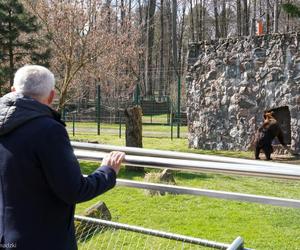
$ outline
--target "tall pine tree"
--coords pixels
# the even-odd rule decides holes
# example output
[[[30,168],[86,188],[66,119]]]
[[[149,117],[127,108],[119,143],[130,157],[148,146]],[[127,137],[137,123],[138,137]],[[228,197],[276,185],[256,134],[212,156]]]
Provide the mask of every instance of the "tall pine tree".
[[[11,87],[13,84],[14,73],[20,62],[35,63],[41,64],[47,66],[47,62],[50,56],[50,51],[45,44],[45,40],[38,36],[37,32],[39,31],[40,27],[37,22],[36,17],[29,14],[18,0],[1,0],[0,3],[0,64],[1,62],[0,71],[0,95],[1,93],[1,86],[8,82]]]
[[[300,19],[300,6],[298,6],[295,4],[289,3],[284,4],[282,6],[283,10],[289,14],[293,17],[299,17]]]

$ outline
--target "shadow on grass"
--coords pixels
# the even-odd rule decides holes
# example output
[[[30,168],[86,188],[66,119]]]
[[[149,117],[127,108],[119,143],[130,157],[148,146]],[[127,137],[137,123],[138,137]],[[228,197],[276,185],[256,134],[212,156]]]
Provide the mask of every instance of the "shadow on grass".
[[[145,168],[145,172],[131,170],[129,171],[122,167],[118,175],[118,178],[131,180],[136,179],[143,179],[146,173],[153,172],[160,172],[163,170],[159,169],[155,169]],[[174,171],[175,178],[189,180],[197,179],[201,179],[206,180],[215,178],[215,175],[211,174],[203,173],[190,173],[186,172]],[[83,174],[90,174],[96,170],[100,165],[99,163],[93,162],[82,161],[81,163],[80,161],[81,170]]]
[[[140,178],[144,178],[145,173],[140,171],[128,170],[124,170],[126,169],[122,168],[119,173],[118,176],[118,178],[127,179],[131,179]]]
[[[185,179],[185,180],[202,179],[211,179],[215,178],[215,176],[210,174],[202,173],[188,173],[180,172],[176,172],[175,174],[175,178]]]

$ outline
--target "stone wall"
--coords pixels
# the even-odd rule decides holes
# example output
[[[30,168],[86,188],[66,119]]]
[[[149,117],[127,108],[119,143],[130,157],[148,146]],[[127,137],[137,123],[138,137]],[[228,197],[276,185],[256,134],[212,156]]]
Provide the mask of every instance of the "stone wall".
[[[263,118],[263,111],[286,106],[289,113],[290,139],[291,147],[296,153],[300,153],[300,34],[296,33],[289,34],[279,34],[240,38],[232,38],[191,44],[189,48],[188,65],[188,73],[186,79],[188,91],[187,102],[189,137],[189,147],[208,149],[227,150],[249,150],[256,130],[261,125]]]

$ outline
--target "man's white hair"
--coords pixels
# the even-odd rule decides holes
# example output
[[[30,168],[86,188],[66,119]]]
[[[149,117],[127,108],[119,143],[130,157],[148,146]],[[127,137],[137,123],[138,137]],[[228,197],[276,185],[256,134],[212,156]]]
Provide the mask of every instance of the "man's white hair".
[[[14,86],[16,92],[23,93],[21,94],[40,99],[47,98],[52,90],[54,89],[55,79],[53,73],[45,67],[37,65],[27,65],[22,67],[15,73],[14,82],[13,86]]]

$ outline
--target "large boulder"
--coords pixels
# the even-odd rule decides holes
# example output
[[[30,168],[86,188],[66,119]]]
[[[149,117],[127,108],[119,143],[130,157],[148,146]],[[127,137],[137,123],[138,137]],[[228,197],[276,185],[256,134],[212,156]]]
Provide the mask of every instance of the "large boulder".
[[[82,242],[88,239],[97,233],[101,232],[105,230],[105,226],[95,226],[95,224],[85,222],[81,221],[75,221],[75,223],[76,237],[77,241]],[[89,217],[106,220],[111,220],[111,214],[109,210],[104,202],[100,201],[91,207],[86,210],[83,215],[84,216]]]

